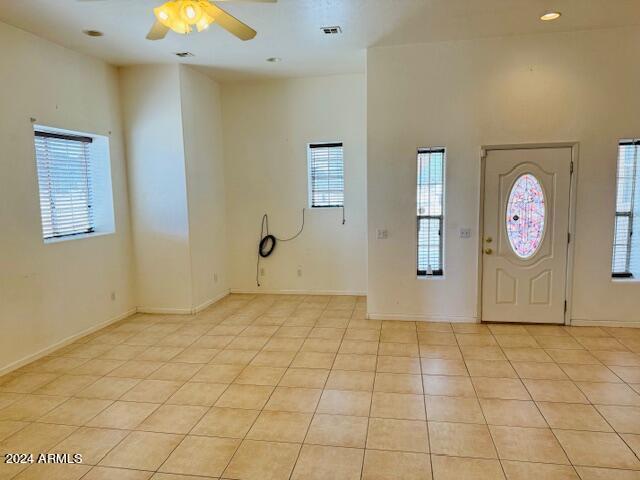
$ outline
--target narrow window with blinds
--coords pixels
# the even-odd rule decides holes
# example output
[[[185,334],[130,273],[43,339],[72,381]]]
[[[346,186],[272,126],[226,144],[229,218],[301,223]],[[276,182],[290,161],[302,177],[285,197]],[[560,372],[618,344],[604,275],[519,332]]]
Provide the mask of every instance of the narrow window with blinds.
[[[634,232],[637,228],[640,218],[637,214],[636,210],[640,205],[638,182],[638,158],[640,146],[640,140],[624,140],[619,143],[618,154],[617,183],[615,226],[613,247],[612,274],[613,278],[633,278],[640,269],[640,238],[634,238]]]
[[[344,207],[344,176],[343,143],[318,143],[308,145],[309,177],[309,204],[311,208]]]
[[[65,134],[35,129],[34,133],[35,151],[39,188],[43,239],[47,240],[91,233],[95,230],[93,207],[93,195],[90,145],[94,139],[85,136]]]
[[[418,150],[417,160],[417,276],[443,276],[443,226],[444,194],[444,172],[445,148],[423,148]]]

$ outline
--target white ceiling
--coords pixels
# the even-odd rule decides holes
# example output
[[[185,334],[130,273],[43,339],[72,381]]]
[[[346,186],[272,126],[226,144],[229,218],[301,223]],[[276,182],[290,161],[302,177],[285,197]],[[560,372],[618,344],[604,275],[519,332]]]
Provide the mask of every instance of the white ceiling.
[[[0,20],[72,49],[98,57],[117,65],[180,62],[196,65],[222,81],[258,77],[300,76],[364,71],[366,47],[377,45],[390,45],[535,33],[640,25],[640,0],[279,0],[277,4],[228,1],[217,3],[257,30],[257,37],[247,42],[240,41],[215,25],[204,32],[183,36],[170,32],[164,40],[152,42],[144,38],[154,20],[152,9],[164,0],[0,0]],[[547,9],[559,10],[564,14],[558,21],[544,23],[537,18]],[[343,35],[326,36],[319,29],[326,25],[341,25]],[[81,33],[84,28],[104,31],[104,37],[90,38]],[[189,50],[196,56],[180,60],[172,54]],[[265,59],[274,56],[283,58],[279,64],[267,63]]]

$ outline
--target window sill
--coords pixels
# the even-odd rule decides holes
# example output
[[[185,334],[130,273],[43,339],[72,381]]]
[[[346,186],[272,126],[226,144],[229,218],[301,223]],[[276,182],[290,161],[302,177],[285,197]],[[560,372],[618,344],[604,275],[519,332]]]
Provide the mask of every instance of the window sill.
[[[44,245],[60,243],[70,241],[85,239],[115,234],[115,231],[99,231],[95,232],[83,234],[71,235],[46,239],[44,239]]]
[[[640,278],[628,277],[630,278],[611,278],[611,282],[614,283],[640,283]]]

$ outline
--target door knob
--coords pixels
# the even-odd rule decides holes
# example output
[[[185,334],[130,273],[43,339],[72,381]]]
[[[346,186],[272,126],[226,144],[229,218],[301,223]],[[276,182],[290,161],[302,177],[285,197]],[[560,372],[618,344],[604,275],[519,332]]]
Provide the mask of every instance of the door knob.
[[[493,253],[493,250],[490,248],[486,248],[484,251],[485,254],[489,255]]]
[[[486,237],[485,241],[488,243],[491,243],[493,239],[491,238],[493,237]]]

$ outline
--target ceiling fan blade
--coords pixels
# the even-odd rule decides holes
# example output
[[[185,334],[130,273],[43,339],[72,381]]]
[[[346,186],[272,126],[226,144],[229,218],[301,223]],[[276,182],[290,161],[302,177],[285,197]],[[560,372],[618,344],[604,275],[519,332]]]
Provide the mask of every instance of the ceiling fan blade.
[[[169,30],[170,29],[158,21],[156,21],[149,32],[146,37],[149,40],[159,40],[164,38]]]
[[[250,27],[215,5],[207,1],[203,6],[209,15],[214,19],[216,23],[237,37],[244,41],[252,39],[256,36],[257,32]]]

